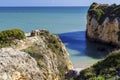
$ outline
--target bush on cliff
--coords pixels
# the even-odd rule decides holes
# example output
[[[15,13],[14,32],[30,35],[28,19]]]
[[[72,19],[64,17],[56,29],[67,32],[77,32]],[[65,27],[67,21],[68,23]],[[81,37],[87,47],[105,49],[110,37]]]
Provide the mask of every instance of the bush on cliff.
[[[43,55],[46,53],[44,52],[39,52],[43,50],[42,49],[41,46],[37,45],[38,44],[33,44],[32,46],[27,48],[21,51],[28,52],[26,53],[31,54],[29,55],[36,59],[37,63],[39,67],[43,68],[47,65],[44,63]]]
[[[120,17],[120,5],[118,5],[114,4],[109,6],[108,4],[101,4],[93,3],[90,7],[88,11],[88,14],[91,18],[95,17],[99,24],[101,25],[107,16],[108,17],[109,17],[111,21],[115,19],[113,18]]]
[[[92,80],[90,79],[95,80],[93,79],[97,80],[94,78],[98,78],[99,76],[103,79],[102,80],[111,78],[115,76],[120,76],[119,73],[120,75],[120,51],[118,52],[113,52],[104,59],[93,65],[93,66],[82,71],[80,73],[78,80]]]
[[[43,40],[46,46],[46,48],[45,48],[40,45],[35,43],[35,45],[34,43],[31,47],[27,47],[29,48],[22,50],[28,53],[33,57],[35,58],[37,62],[39,67],[42,69],[45,69],[43,68],[47,67],[45,56],[46,54],[49,58],[51,54],[51,51],[53,55],[54,53],[57,58],[58,63],[57,64],[57,68],[59,72],[60,73],[56,73],[63,79],[60,80],[64,80],[64,76],[68,70],[68,68],[66,64],[67,62],[64,56],[65,54],[63,53],[65,53],[62,49],[61,41],[58,36],[53,34],[49,34],[49,32],[43,31],[42,33],[38,34],[38,39],[40,36]],[[46,75],[46,72],[45,73]]]
[[[94,9],[98,4],[95,2],[94,1],[90,7],[90,9]]]
[[[91,9],[93,10],[89,10],[89,14],[91,17],[92,19],[94,17],[99,23],[100,25],[102,23],[105,15],[104,11],[101,9]]]
[[[21,40],[19,39],[24,39],[25,37],[25,35],[23,31],[19,29],[11,29],[13,30],[9,30],[1,31],[0,34],[0,47],[10,46],[10,45],[13,41],[13,40],[17,39]]]
[[[105,13],[104,13],[102,9],[96,9],[95,11],[95,15],[97,16],[95,16],[98,21],[100,22],[100,20]]]
[[[61,42],[58,36],[56,35],[49,35],[49,37],[47,41],[47,44],[48,46],[52,51],[53,52],[57,55],[57,57],[60,62],[59,64],[58,62],[58,69],[60,72],[59,76],[60,75],[62,77],[64,77],[65,73],[68,69],[66,65],[62,65],[65,64],[66,64],[66,63],[62,56],[64,56],[62,48],[62,45],[59,43]],[[63,80],[64,80],[64,79],[63,78]]]

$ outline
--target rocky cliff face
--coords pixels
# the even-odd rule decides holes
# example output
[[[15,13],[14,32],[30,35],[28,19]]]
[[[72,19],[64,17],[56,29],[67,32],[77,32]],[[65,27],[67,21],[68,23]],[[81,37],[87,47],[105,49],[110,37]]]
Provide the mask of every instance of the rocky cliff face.
[[[42,30],[34,30],[36,31],[32,31],[32,33],[25,38],[27,39],[21,40],[15,40],[13,45],[9,46],[12,48],[1,48],[0,51],[0,80],[64,80],[64,76],[67,72],[73,68],[72,64],[69,59],[69,55],[61,41],[57,35],[52,35],[47,32],[48,31]]]
[[[88,38],[89,39],[94,41],[98,41],[103,42],[114,45],[116,45],[120,46],[120,5],[115,5],[115,4],[108,6],[110,5],[105,4],[101,4],[93,3],[89,9],[88,11],[87,18],[87,29],[86,34]]]
[[[37,65],[37,63],[34,58],[33,58],[28,54],[24,52],[18,51],[11,48],[1,48],[0,51],[0,80],[43,80],[45,76],[43,74],[43,73]],[[43,77],[41,77],[42,75]]]

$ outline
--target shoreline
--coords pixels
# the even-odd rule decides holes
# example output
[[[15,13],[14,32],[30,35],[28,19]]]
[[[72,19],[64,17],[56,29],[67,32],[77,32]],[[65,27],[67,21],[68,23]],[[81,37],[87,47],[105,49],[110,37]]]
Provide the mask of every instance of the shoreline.
[[[78,75],[79,73],[79,72],[87,68],[74,68],[73,70],[77,72]]]
[[[76,66],[72,65],[74,66],[73,70],[76,71],[77,71],[77,73],[87,68],[88,68],[94,64],[95,63],[91,64],[87,64],[79,66]]]

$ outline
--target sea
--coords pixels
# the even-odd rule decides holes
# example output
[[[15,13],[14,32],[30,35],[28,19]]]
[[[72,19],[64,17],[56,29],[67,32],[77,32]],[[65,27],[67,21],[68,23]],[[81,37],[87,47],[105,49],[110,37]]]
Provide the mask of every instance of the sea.
[[[0,31],[8,29],[12,29],[17,28],[21,29],[26,32],[31,32],[32,30],[41,29],[47,30],[51,33],[56,34],[58,34],[60,38],[66,47],[68,52],[69,52],[70,59],[72,62],[74,66],[74,68],[83,68],[88,67],[92,65],[98,61],[104,58],[110,51],[109,49],[112,49],[112,47],[102,44],[98,43],[91,42],[86,39],[86,32],[85,34],[87,19],[86,19],[88,8],[89,10],[89,6],[80,6],[78,7],[0,7]],[[104,48],[104,50],[100,50],[100,48]]]

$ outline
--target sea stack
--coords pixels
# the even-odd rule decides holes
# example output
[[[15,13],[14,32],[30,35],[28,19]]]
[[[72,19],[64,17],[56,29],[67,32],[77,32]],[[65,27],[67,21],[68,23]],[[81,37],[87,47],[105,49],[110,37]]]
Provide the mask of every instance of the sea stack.
[[[87,18],[87,26],[86,35],[88,39],[93,41],[97,41],[109,44],[120,46],[120,5],[113,4],[111,5],[105,4],[101,4],[93,3],[90,7],[88,11]]]

